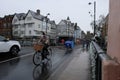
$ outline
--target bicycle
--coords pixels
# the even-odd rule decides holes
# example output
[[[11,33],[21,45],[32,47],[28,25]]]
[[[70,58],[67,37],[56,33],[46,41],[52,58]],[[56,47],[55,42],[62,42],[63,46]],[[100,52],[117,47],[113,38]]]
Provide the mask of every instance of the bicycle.
[[[72,51],[74,46],[74,43],[71,41],[65,41],[66,53],[68,53]]]
[[[35,66],[33,70],[33,76],[34,80],[47,80],[45,79],[49,76],[52,69],[52,62],[53,61],[49,60],[45,63],[42,63],[42,65]]]
[[[45,50],[44,52],[43,49],[44,45],[40,44],[34,44],[33,49],[34,47],[35,52],[33,56],[33,63],[36,65],[40,65],[42,62],[43,60],[47,59],[45,60],[50,60],[52,56],[52,50],[49,46],[47,51]],[[44,55],[44,59],[43,58]],[[42,56],[42,54],[43,54],[43,55]]]

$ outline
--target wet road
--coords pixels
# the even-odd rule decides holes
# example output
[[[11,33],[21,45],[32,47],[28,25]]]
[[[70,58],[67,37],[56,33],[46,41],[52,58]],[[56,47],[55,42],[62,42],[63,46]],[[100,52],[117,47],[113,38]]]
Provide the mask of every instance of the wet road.
[[[6,54],[5,56],[9,56],[9,60],[11,56],[12,57],[13,57],[12,59],[7,61],[3,62],[0,63],[0,80],[47,80],[51,75],[52,77],[53,75],[54,79],[58,77],[62,70],[63,71],[67,65],[71,61],[73,57],[71,56],[75,55],[71,53],[72,54],[65,54],[65,49],[63,48],[53,48],[53,55],[51,59],[52,60],[48,62],[47,67],[46,64],[41,65],[39,66],[35,66],[32,61],[32,58],[34,51],[32,48],[23,48],[22,51],[21,51],[19,56],[17,56],[17,58],[14,56]],[[78,46],[75,49],[81,48]],[[72,52],[74,53],[74,51]],[[60,67],[61,66],[63,67]]]

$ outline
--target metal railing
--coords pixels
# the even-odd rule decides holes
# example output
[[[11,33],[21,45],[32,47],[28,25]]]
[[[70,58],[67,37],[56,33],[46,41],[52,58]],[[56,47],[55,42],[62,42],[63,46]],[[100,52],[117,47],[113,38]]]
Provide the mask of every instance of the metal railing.
[[[90,49],[89,47],[90,55],[90,60],[91,70],[92,80],[102,80],[102,61],[105,60],[110,60],[111,59],[100,47],[96,42],[92,41],[90,44]]]

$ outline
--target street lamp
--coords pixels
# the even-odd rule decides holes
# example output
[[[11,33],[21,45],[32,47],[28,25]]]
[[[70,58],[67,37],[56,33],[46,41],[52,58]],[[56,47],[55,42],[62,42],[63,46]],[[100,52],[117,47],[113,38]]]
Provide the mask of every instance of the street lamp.
[[[68,35],[67,36],[69,37],[69,28],[70,24],[69,26],[70,20],[68,16],[67,18],[67,33]]]
[[[69,22],[67,22],[67,28],[68,38],[69,36]]]
[[[47,17],[49,17],[47,16],[51,14],[49,13],[48,13],[45,18],[46,18],[46,36],[47,34],[47,29],[48,25],[47,27],[48,20]]]
[[[94,36],[96,32],[96,1],[94,1]],[[91,5],[93,3],[90,2],[87,4]],[[90,13],[90,12],[89,11],[89,13]]]

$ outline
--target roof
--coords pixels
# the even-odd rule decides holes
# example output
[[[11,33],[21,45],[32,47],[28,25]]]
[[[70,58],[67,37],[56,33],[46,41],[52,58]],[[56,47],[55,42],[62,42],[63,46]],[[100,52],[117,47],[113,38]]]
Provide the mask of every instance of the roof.
[[[49,22],[52,24],[56,24],[54,20],[53,20]]]
[[[0,17],[0,21],[2,18],[3,17]]]
[[[44,21],[42,20],[44,19],[46,18],[47,20],[49,23],[50,21],[50,19],[48,17],[47,19],[46,16],[40,15],[42,14],[36,14],[38,13],[31,10],[30,9],[27,13],[27,14],[23,13],[15,13],[15,14],[19,20],[22,20],[26,18],[24,17],[26,17],[28,13],[30,12],[33,17],[34,18],[40,20]]]
[[[27,12],[30,12],[35,19],[36,19],[42,20],[46,17],[40,14],[39,16],[36,12],[30,10]]]
[[[67,24],[67,21],[66,20],[62,20],[57,24],[60,25],[62,21],[63,22],[66,24]]]
[[[16,13],[17,18],[20,20],[26,19],[25,18],[26,14],[24,13]]]
[[[61,20],[66,24],[67,24],[67,20]]]

